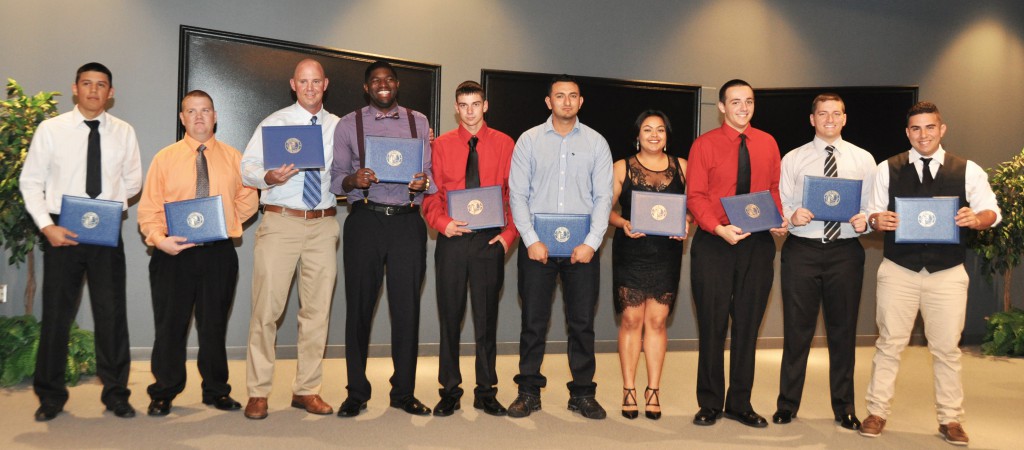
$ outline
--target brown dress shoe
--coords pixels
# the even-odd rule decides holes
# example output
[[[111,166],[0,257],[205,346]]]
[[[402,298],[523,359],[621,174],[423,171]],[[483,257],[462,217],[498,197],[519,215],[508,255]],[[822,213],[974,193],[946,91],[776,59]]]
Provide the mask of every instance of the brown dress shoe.
[[[268,415],[268,406],[266,397],[250,397],[244,411],[245,417],[256,420],[265,419]]]
[[[958,446],[967,446],[969,441],[968,437],[962,426],[957,422],[951,422],[945,425],[940,425],[939,431],[943,436],[946,442]]]
[[[869,415],[863,422],[859,431],[862,436],[874,438],[880,436],[880,435],[886,424],[886,420],[876,415]]]
[[[291,406],[296,408],[303,409],[312,414],[325,415],[333,414],[333,409],[330,405],[323,401],[321,397],[317,394],[313,394],[311,395],[293,395]]]

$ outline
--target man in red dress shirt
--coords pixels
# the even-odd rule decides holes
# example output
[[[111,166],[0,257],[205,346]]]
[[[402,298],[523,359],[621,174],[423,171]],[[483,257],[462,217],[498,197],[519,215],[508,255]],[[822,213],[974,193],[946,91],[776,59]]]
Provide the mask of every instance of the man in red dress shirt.
[[[462,321],[465,315],[468,283],[471,296],[476,348],[476,381],[474,407],[490,415],[503,416],[507,411],[495,397],[497,392],[496,355],[496,335],[498,307],[504,276],[504,256],[518,234],[511,217],[508,180],[514,143],[506,134],[488,127],[482,117],[489,107],[483,89],[478,82],[466,81],[457,86],[455,105],[459,120],[459,127],[440,136],[432,143],[432,165],[438,193],[427,196],[422,205],[427,224],[439,232],[435,253],[437,297],[441,328],[439,381],[441,399],[432,412],[436,416],[449,416],[460,408],[462,378],[459,366],[459,347]],[[467,222],[455,220],[448,215],[448,191],[487,186],[501,186],[506,226],[474,230],[467,228]]]
[[[776,247],[772,235],[786,235],[786,223],[767,232],[748,232],[730,223],[719,199],[739,194],[768,190],[781,212],[779,188],[780,156],[776,142],[772,136],[749,125],[754,111],[754,94],[750,85],[742,80],[730,80],[720,88],[718,108],[724,117],[723,125],[700,136],[691,147],[686,177],[688,182],[688,207],[698,225],[691,248],[691,281],[699,331],[699,355],[697,381],[697,398],[700,409],[692,421],[697,425],[713,425],[724,412],[725,417],[749,426],[761,428],[767,426],[766,420],[755,412],[750,402],[754,373],[756,341],[773,281]],[[729,389],[725,390],[724,367],[724,345],[730,318],[732,322],[731,335]]]

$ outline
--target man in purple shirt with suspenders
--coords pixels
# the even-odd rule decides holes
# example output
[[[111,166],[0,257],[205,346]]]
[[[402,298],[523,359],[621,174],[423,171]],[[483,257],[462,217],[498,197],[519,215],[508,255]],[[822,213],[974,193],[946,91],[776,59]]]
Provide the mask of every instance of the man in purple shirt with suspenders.
[[[423,114],[397,105],[399,82],[394,68],[386,61],[377,61],[366,67],[364,87],[371,104],[344,116],[335,131],[334,144],[335,157],[332,166],[332,192],[347,196],[351,211],[343,227],[343,261],[345,278],[346,310],[345,352],[348,376],[348,396],[339,409],[338,416],[355,417],[366,407],[372,388],[366,377],[366,364],[373,314],[385,273],[387,277],[389,315],[392,326],[392,357],[395,371],[391,381],[390,405],[415,415],[427,415],[431,410],[414,397],[418,342],[421,290],[426,268],[426,226],[420,214],[420,206],[424,193],[437,192],[430,182],[431,163],[428,120]],[[406,184],[380,182],[371,168],[365,167],[365,136],[377,136],[422,139],[424,144],[423,169]]]

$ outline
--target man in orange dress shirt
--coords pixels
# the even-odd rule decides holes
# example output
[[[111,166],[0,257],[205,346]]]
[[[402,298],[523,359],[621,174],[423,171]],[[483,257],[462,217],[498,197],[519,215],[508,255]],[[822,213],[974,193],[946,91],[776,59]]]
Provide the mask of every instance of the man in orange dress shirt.
[[[435,253],[437,296],[440,321],[440,364],[438,377],[441,399],[433,411],[434,416],[448,416],[460,408],[462,378],[459,366],[459,345],[463,318],[465,314],[468,282],[471,295],[476,351],[476,385],[473,406],[491,415],[502,416],[508,412],[497,400],[496,347],[497,314],[504,273],[504,255],[518,234],[513,222],[508,200],[508,179],[514,142],[506,134],[488,127],[482,118],[488,107],[483,89],[478,82],[466,81],[457,86],[455,105],[459,120],[459,127],[440,136],[432,143],[432,166],[438,191],[424,199],[423,210],[427,224],[439,232]],[[449,191],[486,186],[501,186],[506,226],[475,230],[467,228],[467,222],[455,220],[448,215],[447,198]]]
[[[155,336],[151,367],[155,380],[147,389],[152,400],[148,408],[149,416],[164,416],[170,412],[172,400],[184,389],[186,378],[185,361],[189,323],[194,310],[200,348],[197,363],[202,379],[202,402],[222,410],[237,410],[242,406],[231,398],[225,344],[226,328],[234,294],[238,269],[237,255],[231,239],[216,241],[197,246],[181,236],[169,236],[164,210],[164,203],[221,195],[227,234],[232,239],[242,236],[242,224],[256,213],[258,202],[256,190],[243,185],[239,168],[241,157],[240,151],[214,138],[216,115],[211,96],[200,90],[193,90],[183,97],[179,117],[186,130],[185,138],[159,151],[149,169],[139,205],[138,221],[147,244],[155,247],[149,267],[155,325]]]

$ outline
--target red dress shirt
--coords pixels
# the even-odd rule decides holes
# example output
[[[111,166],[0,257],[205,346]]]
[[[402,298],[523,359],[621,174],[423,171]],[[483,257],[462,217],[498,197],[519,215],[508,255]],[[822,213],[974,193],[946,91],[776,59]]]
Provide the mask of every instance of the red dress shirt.
[[[422,206],[425,219],[428,225],[442,233],[453,219],[448,215],[447,200],[447,191],[465,189],[465,175],[469,150],[468,142],[473,135],[460,124],[459,128],[448,132],[435,139],[431,146],[433,177],[438,192],[425,196]],[[509,190],[508,181],[514,144],[513,140],[504,133],[490,128],[484,122],[477,134],[478,141],[477,146],[480,187],[493,186],[501,186],[506,220],[506,225],[500,234],[510,248],[519,233],[514,225],[509,204]]]
[[[686,176],[688,188],[687,197],[687,206],[700,228],[712,234],[717,226],[730,223],[719,198],[735,195],[738,165],[739,132],[724,122],[721,127],[710,131],[698,137],[690,149]],[[782,211],[779,190],[780,168],[780,153],[775,139],[769,134],[749,126],[744,132],[747,137],[747,146],[750,157],[751,175],[750,192],[769,190],[780,212]]]

